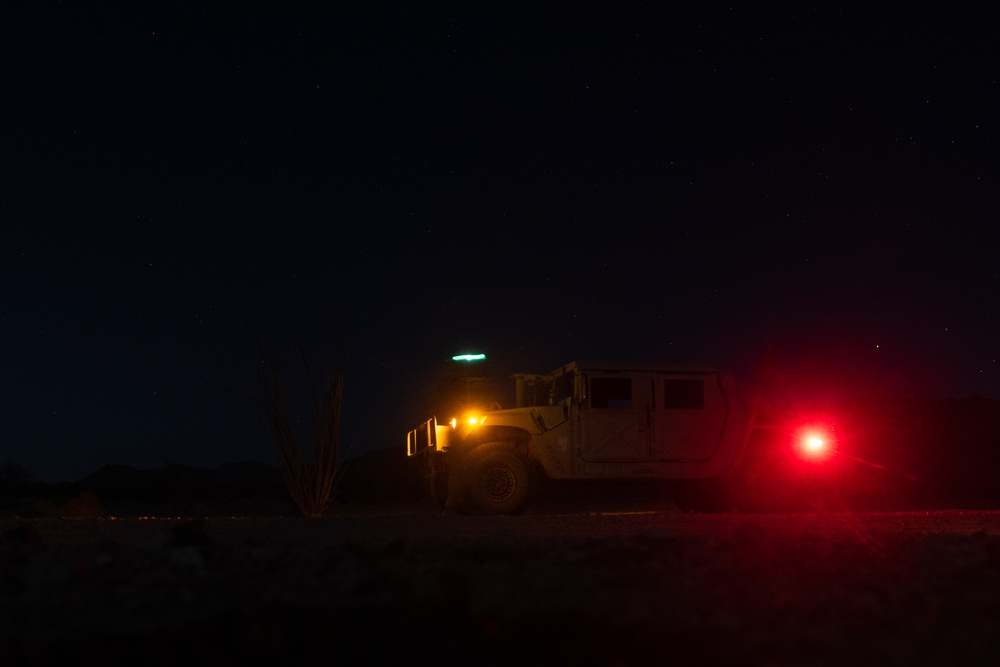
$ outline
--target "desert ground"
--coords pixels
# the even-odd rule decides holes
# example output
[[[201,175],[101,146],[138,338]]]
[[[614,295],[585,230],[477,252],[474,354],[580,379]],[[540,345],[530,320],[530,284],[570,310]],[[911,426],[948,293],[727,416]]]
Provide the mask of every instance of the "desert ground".
[[[995,664],[1000,632],[1000,511],[952,509],[897,512],[814,512],[799,514],[685,514],[665,498],[576,496],[542,501],[523,516],[439,516],[428,503],[334,504],[327,517],[311,519],[298,515],[167,516],[139,511],[90,519],[2,517],[0,529],[0,665],[89,663],[106,665],[379,664],[398,659],[471,665],[542,664],[610,665],[685,664],[714,665],[888,665]]]

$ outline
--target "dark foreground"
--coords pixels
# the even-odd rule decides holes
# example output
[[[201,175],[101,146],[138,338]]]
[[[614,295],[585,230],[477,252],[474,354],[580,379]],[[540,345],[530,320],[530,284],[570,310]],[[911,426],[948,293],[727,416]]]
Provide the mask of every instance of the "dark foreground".
[[[0,665],[89,663],[109,665],[256,664],[374,664],[396,659],[476,665],[512,664],[636,665],[673,663],[735,665],[889,665],[994,664],[1000,641],[1000,511],[960,511],[762,515],[684,515],[662,503],[613,505],[554,504],[522,517],[439,517],[422,505],[337,507],[328,518],[156,518],[0,520]]]

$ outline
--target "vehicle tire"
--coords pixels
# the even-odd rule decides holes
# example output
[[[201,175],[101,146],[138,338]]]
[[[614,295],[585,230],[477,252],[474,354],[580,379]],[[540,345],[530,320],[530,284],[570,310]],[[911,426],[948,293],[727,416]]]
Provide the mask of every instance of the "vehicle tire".
[[[468,499],[477,509],[487,514],[517,514],[523,511],[527,505],[531,488],[529,470],[526,462],[523,457],[507,449],[503,449],[494,445],[486,445],[478,448],[470,455],[468,465]]]

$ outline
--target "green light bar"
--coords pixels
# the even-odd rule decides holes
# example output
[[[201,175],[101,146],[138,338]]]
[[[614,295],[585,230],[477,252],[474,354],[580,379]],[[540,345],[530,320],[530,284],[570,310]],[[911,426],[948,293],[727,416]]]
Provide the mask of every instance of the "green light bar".
[[[454,361],[464,361],[469,362],[476,361],[485,360],[486,355],[481,353],[479,354],[464,354],[453,356],[452,359]]]

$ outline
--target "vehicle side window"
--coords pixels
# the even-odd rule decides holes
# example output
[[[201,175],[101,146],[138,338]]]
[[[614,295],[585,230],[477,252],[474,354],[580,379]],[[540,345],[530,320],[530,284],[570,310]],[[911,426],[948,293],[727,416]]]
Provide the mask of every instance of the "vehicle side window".
[[[591,381],[590,402],[592,408],[628,409],[632,408],[632,384],[630,378],[593,378]]]
[[[664,395],[664,409],[704,409],[704,382],[700,379],[665,379],[663,383]]]

